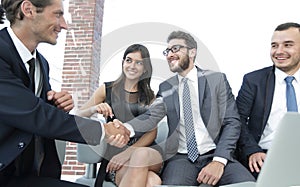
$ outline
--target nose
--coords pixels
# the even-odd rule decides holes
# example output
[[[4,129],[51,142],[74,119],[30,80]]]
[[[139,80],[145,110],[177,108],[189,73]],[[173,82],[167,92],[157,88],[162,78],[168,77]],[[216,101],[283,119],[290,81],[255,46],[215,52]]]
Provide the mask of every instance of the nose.
[[[130,67],[133,68],[135,68],[137,64],[137,62],[136,61],[132,61],[134,62],[130,63]]]
[[[68,28],[68,26],[64,17],[62,16],[61,15],[60,26],[61,28],[67,30]]]
[[[278,47],[275,52],[278,53],[283,53],[284,49],[284,45],[278,45]]]

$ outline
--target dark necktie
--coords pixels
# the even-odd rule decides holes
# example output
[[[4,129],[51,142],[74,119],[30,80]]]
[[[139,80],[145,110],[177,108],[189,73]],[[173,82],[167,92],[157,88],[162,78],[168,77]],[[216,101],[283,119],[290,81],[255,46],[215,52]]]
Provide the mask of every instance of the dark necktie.
[[[35,71],[35,59],[33,58],[27,62],[29,65],[29,73],[31,84],[31,88],[34,93],[35,93],[35,77],[34,79]]]
[[[286,99],[287,107],[287,111],[296,112],[298,112],[298,110],[296,96],[294,88],[292,84],[292,82],[295,78],[292,76],[288,76],[285,78],[286,84]]]
[[[39,175],[42,162],[44,158],[44,151],[43,144],[43,140],[40,136],[36,135],[34,135],[34,159],[33,170],[37,173],[35,174]],[[27,62],[29,65],[29,74],[31,82],[31,88],[34,94],[35,92],[35,76],[34,78],[35,72],[35,60],[33,57],[31,60]]]
[[[190,92],[189,87],[187,82],[188,80],[187,78],[183,78],[182,80],[184,84],[183,91],[182,102],[183,100],[183,110],[185,127],[186,135],[187,146],[188,154],[188,158],[193,162],[195,162],[198,157],[198,152],[196,140],[195,136],[193,120],[191,103],[190,96]]]

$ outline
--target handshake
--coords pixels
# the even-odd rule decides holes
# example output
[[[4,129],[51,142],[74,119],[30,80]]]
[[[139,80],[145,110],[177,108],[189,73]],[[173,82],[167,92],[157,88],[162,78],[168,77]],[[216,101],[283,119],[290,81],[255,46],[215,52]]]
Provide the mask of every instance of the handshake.
[[[109,143],[109,144],[120,148],[125,146],[128,142],[130,138],[130,132],[119,120],[115,119],[111,122],[107,122],[109,123],[104,124],[105,134],[106,142]]]

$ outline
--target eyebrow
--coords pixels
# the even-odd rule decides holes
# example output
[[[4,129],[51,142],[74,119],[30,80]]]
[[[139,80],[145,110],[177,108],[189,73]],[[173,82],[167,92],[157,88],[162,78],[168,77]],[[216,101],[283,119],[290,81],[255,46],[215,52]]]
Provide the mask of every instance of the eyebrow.
[[[295,43],[295,41],[289,40],[287,41],[282,42],[285,44],[288,43]],[[279,43],[277,42],[272,42],[271,45]]]
[[[130,57],[126,57],[125,59],[128,59],[133,60],[137,62],[143,62],[143,59],[134,59]]]
[[[56,10],[52,13],[57,14],[64,15],[64,11],[60,10]]]

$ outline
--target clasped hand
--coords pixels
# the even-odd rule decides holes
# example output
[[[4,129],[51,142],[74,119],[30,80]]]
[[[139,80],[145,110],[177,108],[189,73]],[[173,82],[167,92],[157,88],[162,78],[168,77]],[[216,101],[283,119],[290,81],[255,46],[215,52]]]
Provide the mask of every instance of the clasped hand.
[[[74,102],[72,96],[68,91],[64,91],[58,92],[52,90],[47,92],[47,96],[49,101],[53,101],[53,102],[57,108],[64,110],[66,112],[68,112],[73,109],[74,105]]]
[[[120,148],[125,146],[128,142],[130,138],[130,131],[116,119],[112,122],[111,122],[104,124],[106,140],[109,144]]]

